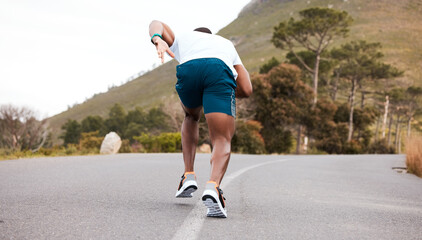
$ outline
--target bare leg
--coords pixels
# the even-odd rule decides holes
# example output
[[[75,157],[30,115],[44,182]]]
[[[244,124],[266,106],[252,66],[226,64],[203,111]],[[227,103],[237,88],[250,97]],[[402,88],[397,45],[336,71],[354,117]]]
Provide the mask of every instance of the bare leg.
[[[230,158],[231,150],[231,140],[234,134],[235,128],[235,121],[233,117],[224,113],[219,113],[210,113],[206,114],[206,118],[209,130],[212,146],[213,146],[211,160],[211,172],[210,181],[214,181],[219,185],[227,169]]]
[[[184,120],[182,124],[181,134],[182,140],[182,149],[185,167],[185,172],[194,172],[194,165],[197,143],[198,145],[199,131],[199,123],[200,115],[202,107],[194,108],[195,109],[186,108],[182,103],[182,106],[185,112],[185,116]]]

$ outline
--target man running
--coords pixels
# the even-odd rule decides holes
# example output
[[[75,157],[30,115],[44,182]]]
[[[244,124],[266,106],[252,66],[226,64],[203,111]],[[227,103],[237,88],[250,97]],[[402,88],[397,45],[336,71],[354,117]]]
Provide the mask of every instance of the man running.
[[[199,135],[199,121],[202,108],[204,112],[208,126],[212,146],[211,165],[211,174],[202,196],[202,200],[207,207],[207,216],[214,217],[227,217],[223,193],[219,187],[228,165],[231,152],[231,142],[235,129],[235,118],[236,114],[235,97],[249,97],[252,93],[252,87],[249,74],[243,65],[232,42],[218,35],[213,35],[208,28],[198,28],[191,32],[175,34],[169,26],[159,21],[152,21],[149,27],[149,33],[151,37],[151,41],[156,47],[158,55],[163,64],[165,52],[175,59],[180,63],[177,67],[177,80],[176,87],[185,115],[181,130],[182,140],[182,148],[185,170],[175,197],[181,198],[192,197],[192,193],[198,189],[194,169],[195,154]]]

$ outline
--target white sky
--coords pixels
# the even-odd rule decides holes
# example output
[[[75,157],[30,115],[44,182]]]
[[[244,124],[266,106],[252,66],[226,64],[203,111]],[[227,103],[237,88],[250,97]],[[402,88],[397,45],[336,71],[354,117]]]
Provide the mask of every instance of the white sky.
[[[154,1],[126,0],[115,1],[107,0],[0,0],[0,105],[7,104],[29,107],[37,112],[40,118],[54,115],[66,110],[68,106],[81,102],[100,92],[106,92],[109,86],[122,84],[131,76],[141,71],[150,70],[154,64],[158,66],[160,62],[150,41],[148,30],[149,23],[154,19],[160,20],[168,24],[175,32],[189,30],[204,26],[209,27],[213,34],[233,21],[241,10],[251,0],[215,0],[211,1],[199,0],[158,0]]]

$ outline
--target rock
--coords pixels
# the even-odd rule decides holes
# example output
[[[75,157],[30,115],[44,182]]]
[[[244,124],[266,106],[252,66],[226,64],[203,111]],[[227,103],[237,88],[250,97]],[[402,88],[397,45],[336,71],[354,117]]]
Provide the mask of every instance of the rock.
[[[211,146],[209,144],[205,144],[205,143],[201,145],[198,150],[200,151],[198,152],[205,153],[211,153]]]
[[[118,135],[118,134],[114,132],[109,132],[105,137],[101,145],[100,152],[102,154],[114,154],[118,152],[120,148],[122,143],[121,139]]]

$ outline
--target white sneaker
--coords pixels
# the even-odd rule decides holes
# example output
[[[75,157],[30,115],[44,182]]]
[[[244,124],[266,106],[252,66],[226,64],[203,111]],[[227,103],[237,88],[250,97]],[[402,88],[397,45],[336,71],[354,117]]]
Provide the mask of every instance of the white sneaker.
[[[182,177],[177,191],[175,197],[178,198],[190,198],[192,197],[192,193],[196,191],[198,189],[196,179],[195,173],[193,172],[185,172]]]

